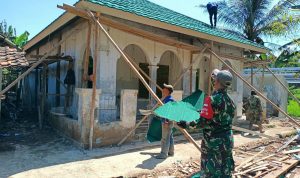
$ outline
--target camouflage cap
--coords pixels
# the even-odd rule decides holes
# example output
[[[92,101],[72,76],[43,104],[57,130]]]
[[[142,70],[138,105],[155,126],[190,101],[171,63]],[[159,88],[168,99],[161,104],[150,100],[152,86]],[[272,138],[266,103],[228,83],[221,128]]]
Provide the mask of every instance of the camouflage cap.
[[[222,70],[218,72],[216,76],[216,80],[217,80],[225,87],[227,87],[231,85],[233,77],[231,73],[227,70]]]

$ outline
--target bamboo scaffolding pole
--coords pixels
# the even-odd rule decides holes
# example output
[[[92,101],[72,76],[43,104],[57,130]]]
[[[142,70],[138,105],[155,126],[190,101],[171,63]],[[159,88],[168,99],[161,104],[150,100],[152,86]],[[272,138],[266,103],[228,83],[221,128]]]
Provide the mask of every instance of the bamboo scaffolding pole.
[[[14,86],[21,80],[28,75],[28,74],[42,63],[47,60],[47,57],[51,55],[52,52],[62,44],[68,39],[76,33],[77,33],[82,30],[80,29],[75,29],[69,33],[65,38],[58,42],[58,43],[48,50],[48,51],[40,60],[35,63],[26,71],[4,89],[0,92],[0,96],[4,95],[4,94]]]
[[[92,12],[88,10],[87,13],[92,19],[104,33],[106,36],[114,46],[121,54],[130,67],[139,78],[144,85],[152,96],[159,104],[164,105],[163,103],[153,90],[151,88],[144,78],[130,61],[125,54],[112,38],[100,22],[97,20]],[[199,145],[196,142],[189,134],[186,130],[178,127],[179,130],[183,133],[187,140],[188,140],[200,151],[201,149]]]
[[[209,67],[208,72],[209,70],[208,81],[208,95],[210,96],[212,91],[212,87],[211,89],[212,85],[211,75],[212,71],[212,64],[213,56],[214,55],[210,54]],[[213,49],[213,41],[211,41],[211,43],[210,48]]]
[[[173,85],[174,88],[182,78],[187,71],[188,73],[188,71],[190,67],[191,66],[192,66],[196,63],[197,59],[203,56],[203,54],[207,48],[208,47],[204,47],[197,57],[196,57],[194,61],[189,64],[191,65],[187,67],[178,77],[175,81]],[[116,145],[121,146],[134,132],[148,117],[149,116],[144,116],[135,126],[119,143]],[[154,111],[155,108],[158,108],[156,107],[160,105],[158,104],[156,104],[152,109],[151,111]]]
[[[220,57],[212,50],[210,49],[208,49],[211,53],[227,67],[228,67],[229,70],[239,78],[247,85],[253,90],[260,96],[264,99],[270,104],[277,110],[283,114],[292,122],[299,127],[300,127],[300,124],[295,120],[279,107],[270,100],[259,91],[252,85],[247,81],[237,72],[229,65]]]
[[[94,35],[94,51],[93,68],[93,72],[92,83],[93,81],[92,96],[90,112],[90,125],[89,142],[89,149],[92,150],[93,148],[93,140],[94,130],[94,126],[95,114],[94,116],[96,102],[95,97],[96,97],[97,79],[97,73],[98,55],[98,34],[99,32],[97,27],[95,24]],[[98,17],[100,16],[97,13]],[[99,18],[98,19],[99,21]]]
[[[288,87],[283,84],[280,80],[271,69],[264,65],[262,66],[269,71],[273,76],[281,85],[289,94],[298,104],[299,106],[300,104],[300,102],[298,98],[290,91]]]

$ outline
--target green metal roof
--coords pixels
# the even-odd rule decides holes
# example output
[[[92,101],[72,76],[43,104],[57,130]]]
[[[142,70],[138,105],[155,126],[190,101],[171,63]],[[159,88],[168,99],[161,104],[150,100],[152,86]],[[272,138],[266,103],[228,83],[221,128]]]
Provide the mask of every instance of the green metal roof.
[[[208,24],[179,13],[161,6],[151,2],[147,0],[88,0],[89,2],[110,8],[119,10],[130,13],[147,18],[155,20],[180,27],[188,29],[218,37],[234,41],[240,43],[250,45],[259,48],[268,50],[267,48],[249,40],[232,33],[219,29],[215,28],[211,28]]]

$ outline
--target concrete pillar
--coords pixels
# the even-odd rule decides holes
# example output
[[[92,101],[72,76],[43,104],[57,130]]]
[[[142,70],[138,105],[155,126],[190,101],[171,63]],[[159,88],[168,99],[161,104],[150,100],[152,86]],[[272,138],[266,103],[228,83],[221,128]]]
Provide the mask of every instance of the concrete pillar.
[[[132,128],[134,127],[136,123],[137,105],[137,98],[138,90],[122,90],[121,93],[120,112],[121,125],[125,128]]]
[[[152,81],[156,82],[157,80],[157,71],[159,67],[160,66],[154,65],[150,65],[148,66],[149,70],[149,75],[152,80]],[[149,82],[150,86],[155,93],[156,93],[156,86],[153,82]],[[150,95],[151,105],[154,105],[156,102],[154,98]]]
[[[78,96],[78,112],[77,110],[78,118],[78,122],[80,126],[81,130],[81,143],[84,144],[84,145],[89,143],[89,137],[90,117],[90,106],[92,98],[92,89],[78,88],[76,88],[75,91]],[[96,96],[95,100],[96,102],[95,109],[99,108],[99,102],[101,91],[102,90],[98,89],[96,91]],[[98,122],[98,117],[95,117],[95,122]]]

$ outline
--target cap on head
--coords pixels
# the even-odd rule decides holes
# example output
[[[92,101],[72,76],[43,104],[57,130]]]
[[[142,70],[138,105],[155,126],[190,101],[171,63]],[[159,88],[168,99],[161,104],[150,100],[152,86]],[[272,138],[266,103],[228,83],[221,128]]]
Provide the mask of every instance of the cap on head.
[[[231,85],[233,77],[231,73],[227,70],[222,70],[218,72],[216,76],[216,80],[218,80],[222,86],[227,87]]]
[[[221,71],[219,69],[214,69],[211,75],[211,76],[215,81],[217,74]]]
[[[173,92],[174,88],[172,85],[164,84],[163,83],[163,87],[169,90],[171,94]]]

